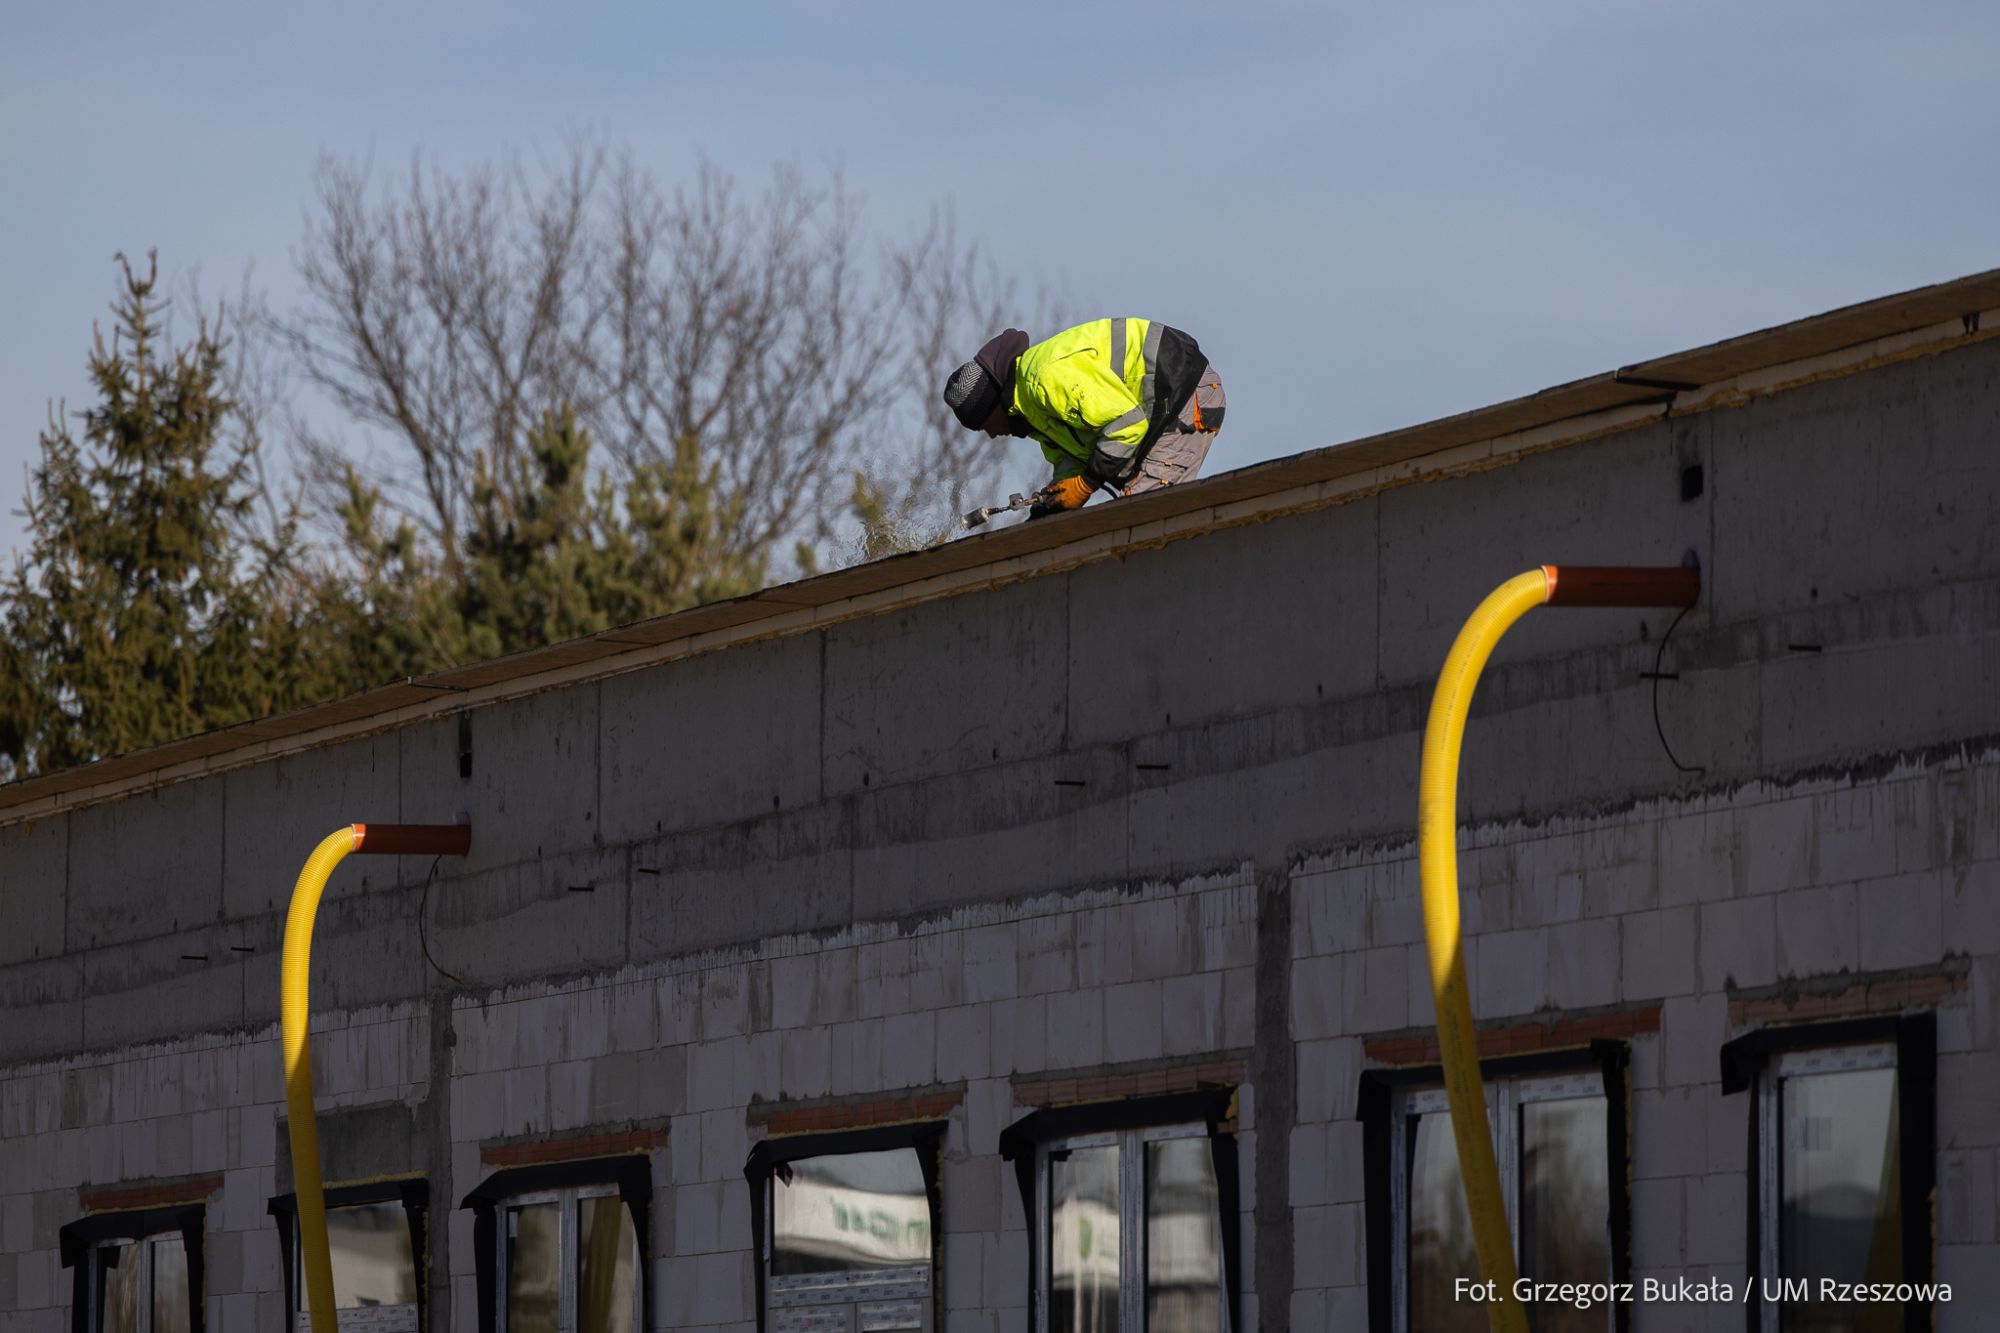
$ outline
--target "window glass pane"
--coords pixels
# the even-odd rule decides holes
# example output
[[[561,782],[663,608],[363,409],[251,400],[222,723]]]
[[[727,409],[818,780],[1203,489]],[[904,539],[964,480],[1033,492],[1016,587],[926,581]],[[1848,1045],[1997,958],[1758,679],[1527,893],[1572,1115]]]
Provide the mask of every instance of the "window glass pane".
[[[1791,1076],[1782,1081],[1780,1096],[1781,1143],[1779,1244],[1782,1275],[1809,1278],[1816,1298],[1819,1277],[1848,1282],[1892,1283],[1902,1279],[1896,1071],[1886,1068]],[[1790,1330],[1859,1330],[1901,1324],[1900,1306],[1884,1303],[1865,1306],[1821,1303],[1815,1299],[1781,1304],[1781,1327]]]
[[[325,1214],[336,1309],[345,1309],[413,1304],[417,1301],[417,1280],[407,1216],[400,1202],[385,1202],[332,1209]],[[298,1308],[303,1311],[309,1307],[302,1276],[297,1289]]]
[[[1120,1204],[1119,1149],[1115,1146],[1072,1149],[1062,1156],[1050,1155],[1050,1328],[1056,1333],[1115,1333],[1119,1318],[1118,1299],[1120,1276]]]
[[[511,1206],[506,1215],[507,1289],[507,1326],[510,1333],[557,1333],[560,1272],[560,1208],[554,1201]]]
[[[789,1163],[790,1181],[777,1172],[773,1178],[774,1215],[771,1264],[772,1275],[850,1271],[929,1263],[931,1256],[930,1209],[916,1148],[824,1156]]]
[[[1409,1136],[1407,1268],[1407,1303],[1410,1333],[1484,1333],[1487,1327],[1487,1306],[1476,1302],[1455,1299],[1457,1278],[1480,1280],[1474,1244],[1459,1174],[1457,1149],[1448,1112],[1408,1116]]]
[[[152,1254],[152,1333],[188,1333],[191,1316],[189,1304],[187,1264],[184,1238],[176,1234],[155,1239],[149,1242]]]
[[[1148,1333],[1214,1333],[1221,1328],[1222,1257],[1218,1193],[1210,1144],[1206,1138],[1183,1138],[1147,1144],[1145,1169],[1146,1233],[1146,1304]]]
[[[1524,1103],[1520,1109],[1520,1225],[1521,1275],[1538,1282],[1606,1283],[1610,1276],[1606,1109],[1603,1097]],[[1606,1329],[1609,1309],[1603,1301],[1580,1309],[1574,1303],[1542,1302],[1528,1307],[1529,1320],[1536,1333],[1579,1333]]]
[[[143,1257],[140,1247],[127,1241],[99,1247],[95,1255],[99,1266],[98,1289],[101,1333],[139,1333],[141,1293],[144,1289]]]
[[[622,1199],[614,1195],[578,1199],[578,1283],[577,1296],[579,1333],[633,1333],[635,1309],[634,1285],[637,1257],[637,1240],[630,1213]]]

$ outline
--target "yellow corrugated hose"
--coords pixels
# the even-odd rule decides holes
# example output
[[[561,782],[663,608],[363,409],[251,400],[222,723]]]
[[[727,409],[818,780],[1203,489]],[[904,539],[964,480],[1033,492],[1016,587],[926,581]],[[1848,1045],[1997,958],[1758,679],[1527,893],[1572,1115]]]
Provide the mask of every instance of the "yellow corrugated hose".
[[[1462,950],[1456,855],[1456,794],[1461,744],[1468,711],[1479,677],[1497,642],[1528,611],[1547,602],[1553,586],[1552,571],[1542,568],[1513,577],[1487,596],[1465,623],[1450,649],[1433,700],[1423,744],[1419,797],[1419,853],[1422,901],[1438,1039],[1461,1175],[1482,1277],[1495,1286],[1488,1314],[1494,1333],[1528,1333],[1524,1308],[1514,1297],[1516,1266],[1487,1115]]]
[[[361,826],[348,825],[326,836],[316,847],[300,872],[289,907],[281,962],[281,1037],[293,1174],[311,1333],[338,1333],[317,1134],[308,1030],[308,1001],[310,946],[317,906],[332,870],[361,843]]]

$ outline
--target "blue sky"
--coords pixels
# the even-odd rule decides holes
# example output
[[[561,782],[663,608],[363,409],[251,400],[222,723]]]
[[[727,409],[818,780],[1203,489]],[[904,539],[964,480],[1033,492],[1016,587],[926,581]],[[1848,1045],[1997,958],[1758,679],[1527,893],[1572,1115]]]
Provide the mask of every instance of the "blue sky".
[[[841,169],[879,227],[898,230],[944,199],[1007,271],[1058,290],[1071,310],[1158,316],[1195,333],[1225,378],[1232,410],[1209,473],[1514,396],[1587,373],[1897,290],[1998,266],[2000,6],[1973,4],[1555,2],[1341,6],[1300,3],[722,4],[55,4],[13,0],[0,17],[0,506],[12,511],[51,399],[84,402],[87,338],[114,290],[113,252],[159,248],[164,272],[232,292],[248,265],[281,305],[322,150],[400,171],[419,147],[453,167],[595,131],[671,181],[703,154],[750,182],[781,161]],[[18,542],[19,519],[0,514],[0,551]]]

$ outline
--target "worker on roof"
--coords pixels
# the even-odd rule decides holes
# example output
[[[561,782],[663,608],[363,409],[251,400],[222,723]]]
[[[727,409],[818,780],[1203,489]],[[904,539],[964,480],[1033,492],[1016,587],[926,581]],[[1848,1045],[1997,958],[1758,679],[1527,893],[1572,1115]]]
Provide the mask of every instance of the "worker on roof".
[[[986,343],[973,359],[950,373],[942,396],[962,425],[994,437],[1013,435],[1035,439],[1054,468],[1053,478],[1034,498],[1030,519],[1081,507],[1098,487],[1130,496],[1195,476],[1222,422],[1225,400],[1220,380],[1192,336],[1158,322],[1137,318],[1105,318],[1078,325],[1032,345],[1026,332],[1010,328]]]

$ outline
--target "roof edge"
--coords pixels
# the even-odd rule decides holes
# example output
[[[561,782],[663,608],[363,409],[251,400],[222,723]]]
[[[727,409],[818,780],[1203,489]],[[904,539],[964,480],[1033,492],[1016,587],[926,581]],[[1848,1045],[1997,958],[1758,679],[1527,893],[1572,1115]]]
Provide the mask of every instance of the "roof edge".
[[[593,635],[389,684],[0,787],[0,827],[466,708],[1064,569],[1242,522],[1347,502],[1391,486],[1483,469],[1528,454],[1621,431],[1662,417],[1715,409],[1798,385],[2000,336],[2000,269],[1994,269],[1627,366],[1433,421],[1277,459],[1081,511],[1055,523],[1018,525],[599,632]]]

